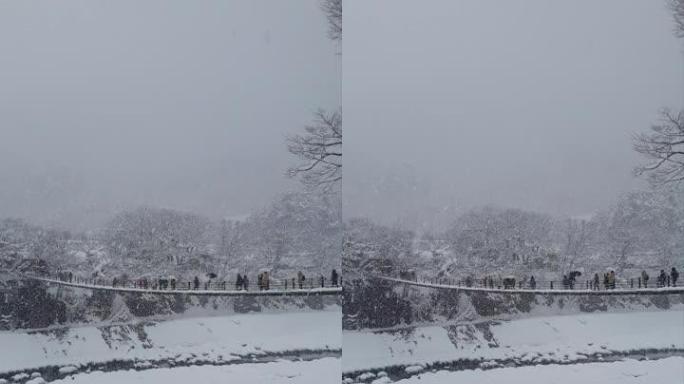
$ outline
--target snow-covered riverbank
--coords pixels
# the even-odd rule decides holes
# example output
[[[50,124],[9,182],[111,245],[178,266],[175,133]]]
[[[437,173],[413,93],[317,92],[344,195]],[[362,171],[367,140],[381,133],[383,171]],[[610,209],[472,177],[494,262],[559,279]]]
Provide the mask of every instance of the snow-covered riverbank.
[[[340,325],[341,314],[339,306],[320,311],[308,311],[285,313],[259,313],[212,317],[187,318],[160,322],[141,322],[124,325],[91,326],[74,328],[61,328],[44,331],[12,331],[0,332],[0,372],[23,370],[51,365],[64,366],[119,360],[201,359],[206,360],[219,359],[225,361],[235,356],[275,354],[295,350],[322,350],[339,351],[342,345]]]
[[[344,331],[344,372],[358,372],[394,366],[426,364],[441,361],[453,361],[461,359],[481,359],[516,360],[536,362],[584,360],[589,355],[648,349],[659,350],[684,348],[684,311],[659,311],[653,312],[604,313],[541,317],[507,321],[437,326],[424,326],[384,332],[362,331]]]
[[[684,357],[671,357],[658,360],[629,360],[607,363],[593,363],[577,365],[552,365],[484,370],[462,371],[458,372],[442,371],[419,374],[406,379],[396,381],[397,384],[441,384],[445,383],[476,384],[524,383],[529,384],[569,384],[586,383],[619,384],[670,383],[679,383],[684,377]],[[380,379],[387,384],[393,381]]]
[[[282,361],[260,364],[245,364],[226,366],[199,366],[176,368],[155,369],[142,371],[131,370],[114,372],[95,372],[73,375],[61,380],[53,381],[54,384],[119,384],[123,383],[132,384],[172,384],[181,383],[224,384],[228,382],[247,383],[304,384],[336,384],[340,382],[340,358],[324,358],[311,361]]]

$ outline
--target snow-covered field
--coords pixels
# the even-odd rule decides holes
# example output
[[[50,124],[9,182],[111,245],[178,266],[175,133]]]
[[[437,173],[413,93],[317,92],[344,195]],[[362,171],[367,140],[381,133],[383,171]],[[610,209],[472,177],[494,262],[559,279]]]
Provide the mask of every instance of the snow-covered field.
[[[175,368],[154,369],[142,371],[133,370],[112,372],[94,372],[74,375],[51,383],[58,384],[120,384],[124,383],[167,384],[183,383],[222,384],[232,382],[244,384],[252,383],[295,384],[336,384],[340,382],[340,359],[331,357],[310,361],[282,361],[260,364],[244,364],[228,366],[198,366]]]
[[[629,360],[607,363],[593,363],[573,365],[552,365],[484,370],[461,371],[457,372],[442,371],[419,374],[406,379],[396,381],[397,384],[434,384],[453,383],[466,384],[470,383],[485,384],[516,384],[520,383],[531,384],[567,384],[590,383],[613,384],[627,384],[680,383],[684,382],[684,357],[671,357],[658,360],[645,361]],[[377,379],[378,383],[390,383],[391,379]]]
[[[342,345],[340,325],[341,313],[339,305],[326,310],[284,313],[257,313],[214,317],[188,318],[175,320],[124,325],[92,326],[65,328],[34,332],[0,332],[0,372],[23,370],[50,365],[65,366],[110,361],[115,359],[140,361],[169,359],[190,363],[194,360],[226,362],[247,355],[265,355],[293,351],[339,351]]]
[[[442,361],[453,361],[461,359],[514,360],[531,364],[556,361],[565,362],[587,359],[587,355],[604,354],[650,349],[656,350],[673,349],[684,349],[684,311],[671,311],[614,313],[600,313],[542,317],[488,323],[436,326],[422,326],[408,329],[383,332],[363,331],[344,331],[344,349],[343,372],[351,372],[378,369],[391,366],[424,364]]]

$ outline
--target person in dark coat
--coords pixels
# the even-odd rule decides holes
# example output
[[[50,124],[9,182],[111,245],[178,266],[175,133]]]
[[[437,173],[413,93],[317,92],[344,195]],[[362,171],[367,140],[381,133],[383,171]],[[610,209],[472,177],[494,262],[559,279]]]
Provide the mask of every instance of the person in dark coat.
[[[338,285],[338,274],[336,270],[334,269],[333,269],[331,274],[331,278],[332,286],[337,287]]]
[[[247,275],[246,273],[243,277],[242,282],[243,280],[243,286],[245,291],[248,291],[249,284],[249,280]]]
[[[658,286],[660,287],[664,287],[667,279],[667,276],[664,270],[661,270],[659,275],[658,278]]]
[[[242,277],[238,272],[235,285],[235,289],[237,290],[241,290],[243,285],[243,279]]]
[[[193,281],[194,287],[195,290],[199,289],[200,283],[199,278],[196,276],[195,276]]]
[[[305,279],[305,278],[304,274],[300,271],[298,271],[297,276],[298,284],[300,290],[301,288],[302,290]]]
[[[593,280],[593,290],[599,290],[600,288],[600,279],[598,273],[595,273]]]
[[[529,282],[530,289],[534,290],[535,288],[536,290],[536,281],[534,277],[535,276],[531,276]]]
[[[671,277],[672,286],[675,287],[677,286],[677,282],[679,275],[679,274],[676,268],[674,267],[672,267],[670,275]]]
[[[641,274],[641,278],[644,288],[648,288],[648,281],[650,277],[649,276],[645,270],[643,270]]]

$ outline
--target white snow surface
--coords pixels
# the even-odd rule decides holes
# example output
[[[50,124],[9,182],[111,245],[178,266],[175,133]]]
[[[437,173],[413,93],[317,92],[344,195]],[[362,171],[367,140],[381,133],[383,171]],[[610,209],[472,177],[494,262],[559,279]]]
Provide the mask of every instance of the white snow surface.
[[[679,383],[684,382],[684,357],[670,357],[665,359],[640,361],[634,360],[629,360],[607,363],[593,363],[570,365],[551,365],[485,370],[460,371],[456,372],[442,371],[419,374],[396,382],[398,384],[441,384],[445,383],[474,384],[516,384],[520,383],[531,384],[566,384],[589,383],[614,384]]]
[[[215,317],[188,318],[138,325],[98,327],[91,326],[35,332],[0,331],[0,372],[54,365],[64,366],[121,359],[139,359],[143,360],[173,358],[180,359],[199,357],[207,360],[220,358],[229,361],[231,355],[260,354],[307,349],[340,349],[342,345],[340,323],[341,315],[340,306],[320,311],[245,314]]]
[[[523,361],[540,362],[549,359],[568,361],[584,359],[584,354],[602,353],[649,348],[684,348],[684,311],[660,311],[656,312],[601,313],[529,318],[495,323],[490,328],[493,339],[489,340],[471,324],[444,326],[420,326],[408,332],[344,331],[344,348],[343,371],[347,372],[386,367],[394,365],[412,365],[462,359],[497,359],[516,358]]]
[[[95,372],[73,375],[61,380],[53,381],[54,384],[119,384],[123,383],[132,384],[140,383],[149,384],[185,384],[190,383],[213,384],[237,383],[244,384],[254,383],[285,384],[335,384],[340,382],[340,358],[323,358],[318,360],[308,361],[280,361],[271,363],[255,364],[241,364],[222,366],[198,366],[171,368],[165,368],[137,371],[133,370],[110,372]]]

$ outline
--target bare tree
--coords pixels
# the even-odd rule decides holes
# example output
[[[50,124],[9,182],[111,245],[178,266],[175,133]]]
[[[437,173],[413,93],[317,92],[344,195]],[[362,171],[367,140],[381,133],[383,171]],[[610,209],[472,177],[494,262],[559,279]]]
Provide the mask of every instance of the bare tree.
[[[670,7],[673,13],[673,17],[675,22],[675,35],[680,38],[684,38],[684,0],[671,0]]]
[[[291,177],[299,177],[303,184],[310,188],[321,189],[327,192],[335,190],[340,184],[342,177],[342,119],[341,112],[337,111],[328,113],[320,108],[315,114],[313,124],[305,127],[305,133],[294,135],[288,137],[288,151],[303,161],[299,165],[289,169],[287,174]]]
[[[635,150],[648,158],[650,162],[635,169],[635,175],[647,174],[651,182],[655,185],[662,185],[675,182],[680,182],[684,180],[684,110],[676,114],[666,109],[662,111],[661,124],[653,125],[650,132],[635,135],[633,139],[633,146]]]
[[[342,0],[322,0],[321,7],[326,16],[329,23],[329,27],[328,34],[329,38],[333,40],[338,42],[342,40]]]

